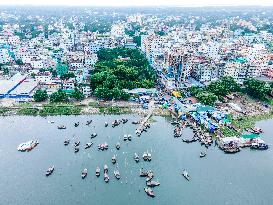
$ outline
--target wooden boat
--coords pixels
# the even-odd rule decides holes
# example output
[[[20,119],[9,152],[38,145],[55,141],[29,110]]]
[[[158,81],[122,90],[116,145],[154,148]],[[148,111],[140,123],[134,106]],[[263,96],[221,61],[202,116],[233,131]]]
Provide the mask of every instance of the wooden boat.
[[[140,177],[147,177],[148,176],[148,172],[147,172],[142,169],[140,169]]]
[[[108,167],[105,163],[104,168],[104,173],[108,172]]]
[[[96,137],[97,135],[97,133],[92,133],[91,135],[91,139]]]
[[[88,121],[87,121],[86,125],[90,125],[92,122],[92,120]]]
[[[80,145],[80,141],[76,141],[74,144],[75,147]]]
[[[107,172],[105,172],[104,175],[104,180],[107,184],[109,181],[109,177]]]
[[[143,154],[143,158],[145,162],[146,161],[148,160],[148,155],[145,151]]]
[[[136,152],[135,154],[134,159],[138,164],[139,160],[139,156]]]
[[[129,133],[128,138],[128,140],[131,141],[132,139],[132,137]]]
[[[48,176],[52,174],[55,168],[54,169],[54,165],[50,167],[49,167],[47,171],[46,172],[46,176]]]
[[[92,146],[93,142],[89,142],[91,143],[86,143],[85,148],[86,149],[90,148]]]
[[[206,156],[206,153],[205,152],[201,152],[200,154],[200,158],[202,158]]]
[[[105,127],[109,126],[108,125],[108,122],[105,122]]]
[[[68,139],[64,141],[64,145],[67,146],[70,142],[70,140]]]
[[[149,181],[146,181],[146,185],[150,187],[153,187],[161,185],[160,184],[160,182],[156,181],[151,181],[153,180]]]
[[[96,171],[95,173],[98,178],[100,175],[100,168],[98,167],[97,166]]]
[[[73,124],[75,125],[73,126],[78,127],[80,123],[78,122]]]
[[[116,147],[117,150],[121,149],[120,148],[120,143],[117,143],[115,147]]]
[[[147,195],[151,197],[155,197],[155,195],[152,189],[148,187],[145,187],[144,190]]]
[[[59,129],[66,129],[66,126],[62,125],[56,127]]]
[[[88,170],[86,168],[82,171],[81,176],[83,180],[87,175]]]
[[[123,139],[125,142],[128,138],[129,137],[125,134],[123,138]]]
[[[189,181],[190,180],[190,176],[189,176],[187,171],[184,169],[182,173],[182,174],[185,178],[186,179]]]
[[[112,163],[115,164],[116,162],[116,156],[114,154],[112,158]]]
[[[80,152],[79,151],[79,147],[77,146],[76,145],[74,149],[74,153]]]
[[[120,178],[120,174],[118,170],[115,170],[114,172],[114,176],[117,177],[115,178],[119,180]]]

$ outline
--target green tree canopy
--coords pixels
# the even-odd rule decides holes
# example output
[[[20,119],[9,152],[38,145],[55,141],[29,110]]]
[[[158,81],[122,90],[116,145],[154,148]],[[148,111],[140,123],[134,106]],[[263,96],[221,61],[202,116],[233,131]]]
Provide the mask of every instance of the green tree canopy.
[[[84,94],[77,88],[75,88],[71,95],[71,97],[72,97],[77,100],[79,101],[84,99]]]
[[[139,87],[146,88],[151,88],[155,86],[156,79],[156,75],[154,70],[150,66],[146,58],[136,49],[114,48],[116,49],[101,49],[98,53],[98,61],[91,77],[91,86],[94,91],[94,95],[99,98],[101,98],[109,100],[113,98],[118,99],[128,99],[128,95],[122,89],[131,89]]]
[[[42,102],[47,100],[48,98],[48,96],[46,90],[42,90],[40,89],[36,91],[33,97],[34,99],[34,101],[38,102]]]
[[[52,94],[51,94],[50,98],[50,102],[68,102],[69,99],[67,94],[63,91],[62,90],[58,90],[58,91]]]
[[[266,82],[255,79],[248,79],[244,81],[245,90],[247,93],[249,95],[255,98],[262,100],[266,99],[266,96],[269,94],[270,90],[270,86]]]

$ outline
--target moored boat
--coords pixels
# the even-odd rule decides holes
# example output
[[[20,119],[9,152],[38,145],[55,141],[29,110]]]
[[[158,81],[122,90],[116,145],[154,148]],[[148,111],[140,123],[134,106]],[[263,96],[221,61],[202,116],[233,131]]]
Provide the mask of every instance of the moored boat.
[[[147,195],[151,197],[155,197],[155,195],[152,189],[148,187],[145,187],[144,190]]]
[[[78,127],[80,123],[78,122],[77,122],[73,124],[75,125],[73,126]]]
[[[155,181],[149,180],[151,181],[146,181],[146,185],[150,187],[153,187],[161,185],[160,184],[160,182],[156,181]]]
[[[97,166],[96,171],[95,173],[98,178],[100,175],[100,168],[98,167]]]
[[[129,137],[125,134],[123,138],[123,139],[125,142],[128,138]]]
[[[26,151],[30,151],[34,148],[39,144],[38,140],[33,140],[23,143],[21,143],[17,148],[18,151],[22,151],[22,152]]]
[[[115,170],[114,172],[114,176],[117,177],[115,178],[119,180],[121,176],[120,177],[120,173],[119,170]]]
[[[75,153],[79,152],[79,146],[75,146],[74,150],[74,154]]]
[[[107,184],[109,181],[109,176],[107,172],[105,172],[104,175],[104,180]]]
[[[109,126],[108,125],[108,122],[105,122],[105,127]]]
[[[116,147],[117,150],[121,149],[120,148],[120,143],[118,142],[115,147]]]
[[[112,157],[112,163],[115,164],[116,162],[116,156],[114,154]]]
[[[143,158],[145,162],[146,161],[148,160],[148,155],[145,151],[143,154]]]
[[[86,168],[82,171],[81,176],[83,180],[86,176],[87,176],[88,170]]]
[[[104,168],[104,173],[107,173],[108,171],[108,167],[105,163]]]
[[[139,160],[139,156],[136,152],[135,154],[134,159],[138,164]]]
[[[128,134],[128,137],[127,137],[130,142],[132,139],[132,135],[130,134]]]

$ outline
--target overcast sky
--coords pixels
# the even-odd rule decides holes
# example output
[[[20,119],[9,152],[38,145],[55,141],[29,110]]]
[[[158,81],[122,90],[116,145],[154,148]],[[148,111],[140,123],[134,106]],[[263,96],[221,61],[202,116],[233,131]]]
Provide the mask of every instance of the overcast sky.
[[[0,0],[0,5],[69,5],[73,6],[75,5],[82,6],[80,5],[101,6],[169,6],[174,6],[172,5],[181,6],[201,6],[224,5],[273,5],[273,0]]]

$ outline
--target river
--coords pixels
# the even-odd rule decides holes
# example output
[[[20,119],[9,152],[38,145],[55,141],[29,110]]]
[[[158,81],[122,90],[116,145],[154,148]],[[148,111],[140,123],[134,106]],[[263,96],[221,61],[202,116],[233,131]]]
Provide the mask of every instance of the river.
[[[137,115],[122,115],[118,116],[110,115],[95,115],[93,116],[59,116],[43,118],[39,117],[31,117],[13,116],[0,118],[0,174],[1,178],[0,189],[0,204],[11,205],[27,204],[32,205],[67,205],[71,204],[84,205],[88,204],[105,205],[150,205],[154,204],[161,205],[176,205],[180,204],[203,205],[217,205],[221,204],[240,205],[271,205],[273,201],[273,120],[261,121],[256,124],[264,130],[263,139],[272,146],[266,151],[254,151],[247,148],[236,154],[226,154],[214,146],[210,147],[205,158],[200,159],[199,155],[205,148],[198,143],[185,144],[179,139],[173,138],[173,126],[164,117],[152,117],[155,121],[149,130],[140,137],[133,135],[137,126],[130,123],[141,118]],[[149,198],[143,190],[145,183],[145,178],[139,177],[139,171],[141,167],[154,170],[155,179],[160,181],[161,185],[154,188],[155,198]],[[24,153],[17,151],[17,147],[21,142],[38,139],[40,143],[33,151]],[[105,184],[102,174],[98,179],[95,175],[95,168],[99,165],[102,170],[105,163],[109,168],[110,183]],[[150,163],[142,161],[137,164],[133,159],[135,151],[141,156],[145,150],[151,151],[153,159]],[[130,121],[113,129],[110,125],[105,129],[104,125],[105,120],[111,123],[115,118],[127,117]],[[85,150],[83,144],[90,141],[90,135],[93,131],[99,135],[91,141],[95,142],[90,149]],[[105,142],[109,143],[109,149],[105,151],[97,151],[97,144]],[[50,176],[45,178],[45,171],[54,163],[56,171]],[[185,167],[191,177],[191,181],[186,181],[181,175],[181,171]],[[74,153],[73,144],[76,140],[82,141],[79,153]],[[122,178],[118,182],[113,175],[114,167],[118,167]],[[131,142],[123,142],[123,135],[131,133],[133,137]],[[81,172],[84,168],[88,168],[88,175],[85,179],[81,179]],[[114,153],[117,157],[117,165],[111,165],[111,159]],[[67,125],[67,130],[58,130],[56,126],[62,124]],[[183,134],[188,137],[193,135],[190,129],[186,129]],[[69,146],[64,146],[63,141],[68,138],[72,140]],[[119,140],[121,148],[118,152],[114,146]],[[86,121],[92,119],[93,123],[89,126],[85,125]],[[74,122],[81,122],[80,127],[74,127]],[[47,120],[54,120],[55,124],[49,124]]]

